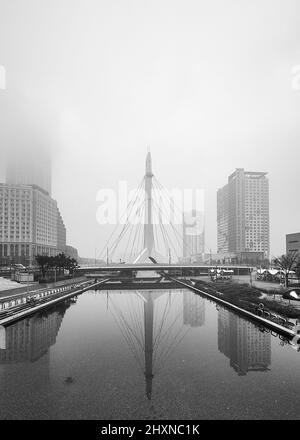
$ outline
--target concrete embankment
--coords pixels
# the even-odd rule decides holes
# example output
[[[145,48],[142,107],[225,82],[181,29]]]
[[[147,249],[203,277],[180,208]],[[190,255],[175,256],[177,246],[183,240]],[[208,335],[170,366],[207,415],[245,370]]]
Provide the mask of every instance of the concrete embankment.
[[[237,306],[210,293],[208,293],[193,285],[185,281],[182,281],[175,278],[169,276],[168,278],[173,280],[177,282],[178,284],[206,297],[223,306],[246,318],[256,324],[267,328],[274,332],[287,338],[290,340],[298,341],[296,342],[300,344],[299,336],[296,332],[288,328],[248,311]]]
[[[62,291],[61,295],[57,295],[54,297],[49,296],[45,302],[35,304],[27,306],[24,305],[25,308],[20,310],[11,310],[11,314],[8,316],[4,316],[1,320],[1,313],[0,316],[0,325],[3,326],[7,325],[24,318],[46,308],[50,307],[60,302],[64,301],[82,293],[88,290],[93,289],[100,284],[102,284],[108,281],[108,278],[100,281],[94,282],[88,282],[86,281],[82,283],[77,287],[68,291]]]

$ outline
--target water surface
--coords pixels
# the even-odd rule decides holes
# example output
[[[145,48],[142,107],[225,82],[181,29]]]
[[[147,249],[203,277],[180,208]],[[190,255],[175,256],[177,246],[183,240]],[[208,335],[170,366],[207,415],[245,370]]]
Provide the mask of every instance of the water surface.
[[[299,418],[298,399],[300,391],[299,368],[299,353],[269,333],[264,332],[246,320],[187,290],[158,290],[154,291],[109,291],[87,292],[78,297],[77,302],[64,304],[11,325],[0,336],[0,419],[152,419],[282,419]]]

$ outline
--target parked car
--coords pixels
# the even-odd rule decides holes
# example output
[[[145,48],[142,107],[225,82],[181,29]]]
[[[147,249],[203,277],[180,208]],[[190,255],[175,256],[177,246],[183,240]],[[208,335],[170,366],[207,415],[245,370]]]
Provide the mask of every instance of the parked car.
[[[13,267],[14,269],[23,270],[27,268],[22,264],[14,264]]]
[[[9,272],[11,268],[8,266],[4,266],[0,267],[0,272]]]
[[[289,289],[282,294],[282,298],[285,299],[297,301],[300,301],[300,288],[291,288],[293,289]]]

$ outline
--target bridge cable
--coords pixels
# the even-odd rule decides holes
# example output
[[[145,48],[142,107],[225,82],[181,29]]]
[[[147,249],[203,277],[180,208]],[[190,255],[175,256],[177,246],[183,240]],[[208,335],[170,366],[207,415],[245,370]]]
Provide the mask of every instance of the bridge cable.
[[[120,222],[121,221],[126,213],[128,213],[128,211],[132,205],[134,205],[136,202],[137,197],[141,190],[141,189],[144,185],[145,178],[144,176],[140,183],[136,189],[132,198],[128,204],[126,208],[122,214],[120,218]],[[116,226],[110,235],[104,247],[98,256],[99,259],[105,252],[110,242],[110,241],[120,225],[118,222]]]
[[[131,222],[130,221],[130,216],[129,219],[122,229],[117,238],[114,242],[111,249],[111,255],[113,255],[117,248],[121,240],[126,234],[128,230],[132,225],[134,228],[135,224]],[[135,216],[140,210],[140,209],[144,202],[142,202],[135,212]],[[130,214],[131,216],[131,211]]]
[[[158,190],[162,195],[161,199],[163,206],[165,206],[165,200],[169,204],[170,202],[171,207],[174,213],[174,207],[176,207],[179,213],[179,208],[177,207],[175,203],[171,203],[172,199],[167,196],[163,191],[165,191],[166,191],[164,187],[160,184],[156,178],[155,184]],[[186,248],[189,252],[191,256],[193,254],[192,250],[185,242],[183,234],[181,235],[177,230],[172,222],[173,221],[170,221],[170,225],[173,230],[175,237],[178,242],[180,250],[183,244],[184,244]],[[181,214],[181,219],[183,218],[182,215],[182,211]],[[161,187],[157,186],[158,182],[160,186]],[[162,197],[164,197],[164,201]],[[162,192],[161,189],[163,190]]]

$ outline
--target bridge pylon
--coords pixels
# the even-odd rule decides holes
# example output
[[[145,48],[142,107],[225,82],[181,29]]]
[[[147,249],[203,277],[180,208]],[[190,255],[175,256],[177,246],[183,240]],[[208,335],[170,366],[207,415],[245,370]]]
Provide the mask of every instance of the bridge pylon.
[[[153,222],[153,183],[152,160],[150,151],[148,151],[146,159],[145,182],[145,202],[144,225],[144,248],[133,262],[134,264],[146,262],[151,257],[155,258],[158,261],[163,261],[164,259],[155,249],[154,233]]]

